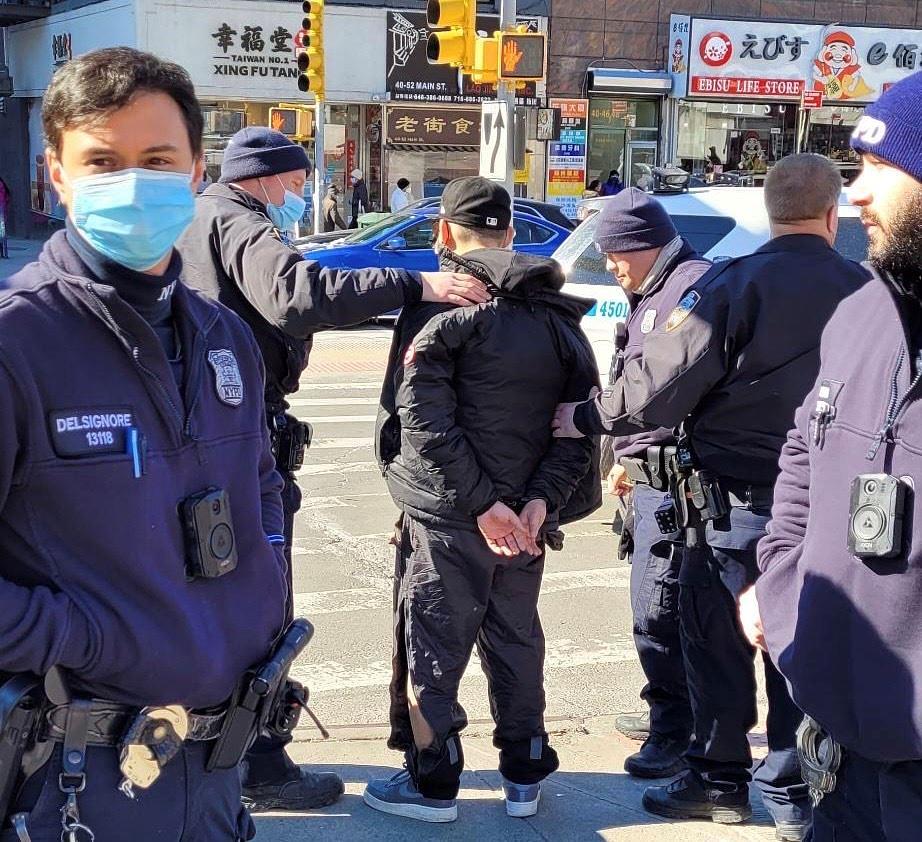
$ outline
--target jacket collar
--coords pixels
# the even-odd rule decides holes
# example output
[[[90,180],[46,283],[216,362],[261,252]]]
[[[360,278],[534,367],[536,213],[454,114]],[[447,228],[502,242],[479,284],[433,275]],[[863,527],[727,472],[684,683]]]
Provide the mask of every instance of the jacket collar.
[[[266,215],[266,204],[242,189],[228,184],[217,183],[210,185],[198,198],[206,198],[227,200],[253,211]]]
[[[656,277],[646,279],[642,292],[632,293],[627,296],[633,307],[639,302],[660,291],[669,277],[679,265],[688,261],[703,259],[689,243],[683,239],[681,249],[669,259],[660,268]]]
[[[754,253],[759,254],[782,253],[820,253],[830,251],[832,247],[820,236],[812,234],[788,234],[770,239]]]

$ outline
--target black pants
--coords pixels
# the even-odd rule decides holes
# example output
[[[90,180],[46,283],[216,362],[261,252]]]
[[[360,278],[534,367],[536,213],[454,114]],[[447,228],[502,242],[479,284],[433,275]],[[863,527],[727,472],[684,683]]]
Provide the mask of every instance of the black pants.
[[[814,811],[812,842],[918,842],[922,837],[922,760],[890,764],[878,763],[846,751],[844,762],[837,775],[837,786],[833,793],[826,795]]]
[[[523,784],[537,783],[558,767],[557,755],[548,745],[544,722],[545,700],[543,678],[545,643],[537,606],[545,558],[523,555],[510,559],[492,553],[475,527],[444,527],[425,524],[404,515],[397,555],[395,583],[395,632],[391,702],[391,735],[388,746],[414,754],[406,691],[408,674],[422,714],[436,735],[435,753],[467,725],[466,713],[458,701],[458,688],[475,645],[488,683],[491,712],[495,722],[494,743],[500,750],[500,771],[508,780]],[[420,791],[430,797],[452,798],[457,793],[462,763],[443,763],[438,780],[429,781],[424,773],[415,777]]]
[[[245,786],[258,786],[286,779],[294,779],[301,773],[288,756],[285,750],[293,738],[289,735],[282,737],[261,737],[256,740],[245,758],[246,777]],[[289,600],[293,600],[293,580],[292,557],[294,518],[300,507],[302,496],[293,473],[282,472],[285,483],[282,493],[284,520],[285,554],[288,565],[288,578]]]
[[[122,777],[118,767],[118,749],[105,747],[90,747],[87,752],[86,789],[77,796],[81,822],[94,831],[96,842],[241,842],[255,838],[255,827],[240,801],[240,782],[238,769],[205,773],[204,768],[211,743],[193,743],[186,746],[163,768],[160,778],[147,790],[136,789],[133,801],[118,790]],[[26,827],[33,842],[55,842],[62,837],[61,808],[67,798],[58,788],[63,746],[59,744],[47,764],[28,780],[9,815],[26,812]],[[17,832],[5,823],[0,835],[0,842],[18,842]],[[90,837],[80,833],[78,838],[83,842]]]
[[[678,580],[683,548],[678,542],[680,534],[666,536],[661,533],[654,517],[654,512],[668,495],[644,485],[637,485],[633,492],[634,520],[634,547],[631,559],[631,600],[633,619],[633,635],[641,666],[647,681],[640,695],[650,706],[651,732],[685,742],[690,737],[692,717],[686,684],[685,668],[681,645],[678,610],[679,592]]]
[[[796,822],[810,821],[810,805],[796,753],[796,731],[803,717],[789,695],[783,679],[767,657],[763,658],[769,707],[767,723],[769,754],[751,775],[752,758],[747,734],[757,721],[755,650],[748,644],[739,622],[737,599],[743,588],[754,582],[758,571],[755,561],[756,543],[765,533],[770,514],[734,507],[723,523],[708,527],[706,546],[686,552],[680,576],[680,614],[683,649],[694,722],[693,735],[686,757],[689,767],[701,775],[711,786],[728,791],[745,787],[752,778],[760,788],[766,806],[775,821]]]

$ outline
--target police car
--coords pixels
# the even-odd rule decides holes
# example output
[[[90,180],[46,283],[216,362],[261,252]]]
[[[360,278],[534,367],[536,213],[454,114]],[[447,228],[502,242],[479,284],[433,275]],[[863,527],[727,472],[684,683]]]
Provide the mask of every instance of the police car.
[[[678,231],[700,253],[714,262],[752,253],[771,237],[762,188],[720,186],[690,189],[686,192],[656,194],[668,211]],[[593,241],[598,218],[597,212],[611,196],[588,199],[580,205],[584,221],[552,255],[562,266],[567,276],[566,293],[596,299],[597,304],[583,319],[582,326],[592,343],[602,372],[608,371],[613,350],[614,329],[617,322],[626,320],[629,310],[627,300],[613,276],[605,269],[606,258],[596,250]],[[861,261],[866,259],[867,238],[859,217],[859,209],[850,205],[844,195],[840,199],[837,249],[848,258]]]

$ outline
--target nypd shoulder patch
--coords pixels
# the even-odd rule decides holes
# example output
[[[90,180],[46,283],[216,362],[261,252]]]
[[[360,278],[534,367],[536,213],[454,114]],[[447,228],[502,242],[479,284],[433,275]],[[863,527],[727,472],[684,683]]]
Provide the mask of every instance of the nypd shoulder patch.
[[[234,355],[229,349],[208,351],[207,358],[215,373],[215,386],[218,397],[224,403],[231,406],[238,406],[242,404],[244,396],[244,389],[241,374],[238,363]]]
[[[702,298],[699,292],[691,291],[686,294],[672,311],[669,316],[666,323],[666,331],[671,332],[675,330],[683,324]]]

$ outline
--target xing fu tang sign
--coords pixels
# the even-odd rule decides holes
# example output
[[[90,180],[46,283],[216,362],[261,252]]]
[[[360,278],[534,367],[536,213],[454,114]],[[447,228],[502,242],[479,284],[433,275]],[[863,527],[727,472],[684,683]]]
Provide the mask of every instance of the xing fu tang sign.
[[[922,30],[892,29],[878,27],[754,20],[721,20],[674,15],[670,22],[671,68],[674,79],[673,96],[715,99],[731,98],[799,101],[805,92],[822,95],[824,103],[845,102],[867,103],[875,100],[891,85],[922,68]]]

